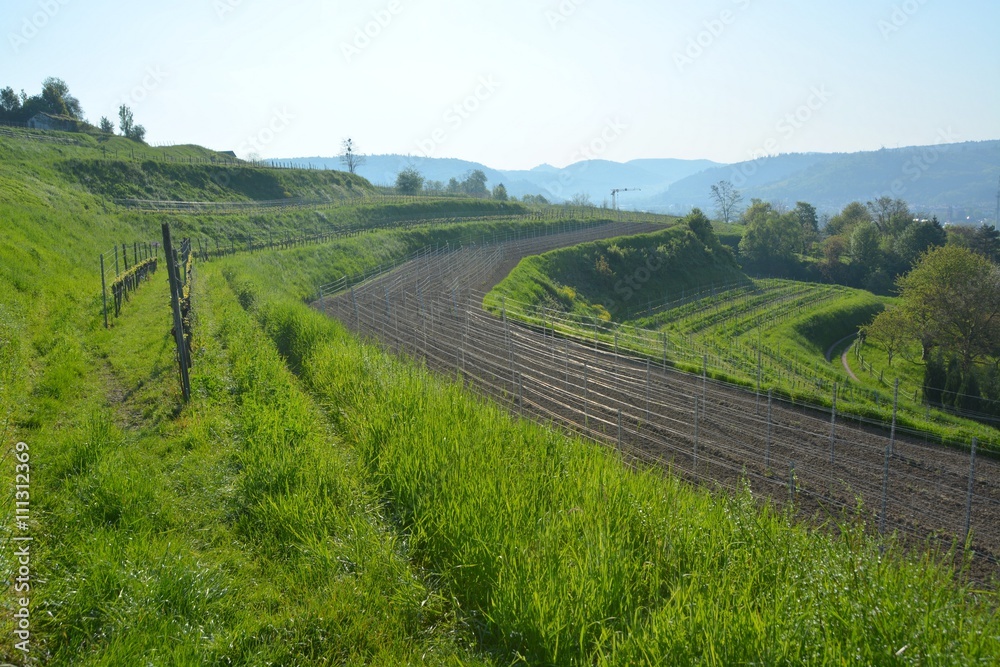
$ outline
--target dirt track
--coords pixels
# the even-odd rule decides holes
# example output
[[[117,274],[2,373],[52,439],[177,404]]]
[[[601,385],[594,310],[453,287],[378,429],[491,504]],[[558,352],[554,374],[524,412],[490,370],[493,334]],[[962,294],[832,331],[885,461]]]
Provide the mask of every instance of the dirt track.
[[[625,456],[664,466],[700,484],[733,488],[746,478],[754,492],[782,504],[794,496],[796,509],[809,515],[838,518],[862,502],[872,526],[921,542],[935,535],[948,542],[964,539],[967,516],[977,554],[972,574],[982,581],[998,573],[996,557],[1000,552],[1000,531],[995,524],[1000,502],[1000,466],[993,459],[977,458],[969,512],[970,453],[925,444],[918,438],[899,434],[890,453],[888,434],[880,428],[847,422],[843,417],[779,402],[746,390],[672,370],[654,362],[624,356],[588,341],[559,338],[550,331],[520,326],[482,311],[482,297],[525,256],[590,239],[645,231],[641,226],[609,225],[602,228],[424,257],[345,293],[324,299],[318,306],[362,334],[379,339],[388,348],[426,360],[429,367],[452,376],[459,372],[471,388],[524,414],[621,448]]]

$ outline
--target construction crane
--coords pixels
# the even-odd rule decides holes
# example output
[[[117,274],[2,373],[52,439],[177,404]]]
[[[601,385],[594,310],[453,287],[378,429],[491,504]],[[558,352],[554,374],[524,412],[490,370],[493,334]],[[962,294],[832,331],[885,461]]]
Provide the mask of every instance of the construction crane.
[[[996,212],[995,217],[995,225],[994,225],[996,229],[1000,229],[1000,181],[998,181],[997,204]]]
[[[614,189],[611,191],[612,201],[612,210],[618,210],[618,194],[625,192],[631,192],[642,191],[638,188],[622,188],[620,189]]]

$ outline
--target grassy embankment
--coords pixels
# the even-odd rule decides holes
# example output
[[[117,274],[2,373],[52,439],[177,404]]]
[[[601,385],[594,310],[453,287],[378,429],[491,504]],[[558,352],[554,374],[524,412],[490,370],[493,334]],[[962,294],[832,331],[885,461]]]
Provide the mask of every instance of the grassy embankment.
[[[513,419],[415,366],[358,341],[302,303],[316,283],[381,262],[378,251],[403,254],[432,238],[461,232],[457,227],[372,234],[317,246],[235,257],[196,267],[194,399],[179,406],[163,271],[137,293],[114,328],[104,331],[99,318],[95,254],[115,241],[153,234],[159,217],[132,225],[98,211],[94,196],[66,189],[55,179],[24,184],[59,210],[2,199],[0,297],[3,310],[2,376],[5,447],[23,439],[31,452],[32,655],[43,664],[111,665],[130,664],[566,664],[991,664],[1000,652],[995,596],[960,585],[950,567],[879,552],[877,544],[849,525],[840,541],[796,527],[743,496],[718,499],[658,473],[626,471],[609,452]],[[14,566],[7,532],[3,534],[2,569]],[[11,640],[0,644],[2,659],[20,660]],[[8,589],[2,604],[12,611],[16,599]]]
[[[770,279],[751,279],[738,269],[729,254],[718,244],[704,245],[688,230],[680,227],[655,234],[585,244],[526,259],[487,297],[486,306],[494,310],[505,306],[509,315],[534,323],[561,328],[564,334],[598,340],[656,358],[697,373],[706,365],[711,377],[781,394],[796,401],[830,407],[835,386],[840,411],[883,421],[892,421],[892,374],[882,377],[859,372],[862,382],[854,382],[843,367],[838,348],[830,362],[825,361],[827,351],[883,309],[888,300],[863,291],[839,286]],[[1000,436],[995,429],[924,407],[913,373],[901,376],[899,425],[966,447],[974,436],[985,447],[1000,448]]]

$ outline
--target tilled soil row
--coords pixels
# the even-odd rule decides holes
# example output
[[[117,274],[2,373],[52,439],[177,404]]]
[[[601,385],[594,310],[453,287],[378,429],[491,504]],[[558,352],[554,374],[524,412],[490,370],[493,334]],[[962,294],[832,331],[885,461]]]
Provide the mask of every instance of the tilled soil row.
[[[938,546],[964,540],[967,521],[975,553],[972,575],[984,581],[997,573],[1000,535],[994,523],[1000,503],[1000,466],[990,458],[978,457],[970,488],[970,453],[928,444],[902,435],[891,443],[885,430],[763,396],[606,349],[592,341],[571,340],[492,316],[481,309],[483,293],[502,279],[522,257],[588,239],[624,234],[622,225],[451,253],[413,261],[392,273],[317,305],[361,334],[375,338],[393,350],[425,360],[430,369],[461,377],[480,394],[506,404],[511,410],[618,447],[624,457],[664,467],[702,485],[734,489],[747,482],[755,493],[781,505],[793,500],[796,511],[834,523],[861,515],[874,528],[920,543],[933,539]]]

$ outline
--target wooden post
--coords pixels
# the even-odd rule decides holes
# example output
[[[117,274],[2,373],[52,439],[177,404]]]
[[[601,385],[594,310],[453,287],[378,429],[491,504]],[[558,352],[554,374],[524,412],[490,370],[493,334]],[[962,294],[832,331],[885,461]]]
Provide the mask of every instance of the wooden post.
[[[171,300],[173,313],[174,335],[177,348],[180,370],[183,397],[185,402],[190,401],[190,382],[188,372],[187,350],[184,335],[182,317],[180,307],[181,287],[174,257],[169,223],[163,222],[162,226],[165,254],[167,258],[167,267],[171,293]]]
[[[104,255],[103,252],[100,256],[102,287],[103,311],[105,329],[109,328],[107,301],[107,295],[105,271],[105,266]]]

